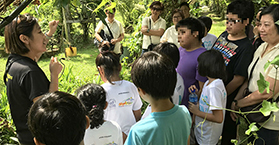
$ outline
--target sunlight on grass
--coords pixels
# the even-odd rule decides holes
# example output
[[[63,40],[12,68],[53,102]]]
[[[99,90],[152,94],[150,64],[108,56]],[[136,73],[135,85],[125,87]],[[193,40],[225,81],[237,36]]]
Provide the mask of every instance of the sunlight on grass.
[[[213,34],[218,37],[221,33],[225,31],[226,27],[225,24],[225,20],[220,20],[220,18],[218,17],[211,17],[212,21],[213,19],[213,24],[209,33]]]

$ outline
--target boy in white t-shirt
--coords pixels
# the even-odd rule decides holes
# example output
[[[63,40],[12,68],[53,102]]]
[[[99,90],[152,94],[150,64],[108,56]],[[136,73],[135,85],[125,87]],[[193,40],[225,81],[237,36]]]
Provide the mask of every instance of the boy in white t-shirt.
[[[202,16],[197,19],[201,20],[204,24],[206,29],[205,33],[205,37],[202,38],[203,45],[207,50],[211,49],[211,48],[217,39],[217,38],[214,34],[210,34],[209,32],[211,28],[212,24],[212,19],[208,17],[204,16]]]

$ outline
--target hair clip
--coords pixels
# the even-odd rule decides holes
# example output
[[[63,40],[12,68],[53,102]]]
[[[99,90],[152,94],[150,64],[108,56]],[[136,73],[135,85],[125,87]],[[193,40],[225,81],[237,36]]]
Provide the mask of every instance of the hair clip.
[[[98,105],[93,105],[92,109],[96,108],[97,106]]]
[[[279,25],[279,20],[278,20],[274,23],[277,25]]]

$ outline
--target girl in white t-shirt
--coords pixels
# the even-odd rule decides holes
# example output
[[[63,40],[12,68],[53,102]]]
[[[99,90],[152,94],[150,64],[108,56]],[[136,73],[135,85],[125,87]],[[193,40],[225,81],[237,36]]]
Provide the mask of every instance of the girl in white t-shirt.
[[[203,87],[201,95],[199,101],[196,105],[190,102],[189,103],[189,111],[194,114],[194,123],[195,121],[194,129],[194,133],[198,144],[207,145],[216,145],[219,139],[222,132],[224,119],[225,115],[225,110],[221,108],[226,108],[226,103],[227,95],[226,90],[224,84],[222,80],[225,76],[225,67],[224,60],[221,53],[213,49],[201,53],[198,59],[198,71],[201,76],[205,76],[209,79],[205,83]],[[193,85],[189,87],[189,92],[195,89],[197,93],[197,87]]]
[[[122,132],[120,127],[116,122],[110,121],[105,121],[104,118],[104,110],[107,106],[106,97],[106,93],[103,87],[99,85],[93,84],[86,84],[78,89],[77,92],[77,96],[85,106],[87,113],[88,116],[90,120],[90,128],[87,129],[85,133],[84,140],[84,144],[87,145],[115,144],[119,145],[123,145],[123,141]]]
[[[96,61],[96,65],[100,74],[101,78],[104,83],[102,86],[106,91],[107,95],[106,101],[108,102],[108,106],[105,111],[104,119],[117,122],[120,126],[123,133],[123,140],[124,142],[130,130],[131,126],[135,124],[141,117],[141,109],[142,103],[136,87],[134,84],[128,81],[120,79],[120,76],[119,76],[121,69],[120,59],[118,55],[113,52],[102,52],[97,56]]]

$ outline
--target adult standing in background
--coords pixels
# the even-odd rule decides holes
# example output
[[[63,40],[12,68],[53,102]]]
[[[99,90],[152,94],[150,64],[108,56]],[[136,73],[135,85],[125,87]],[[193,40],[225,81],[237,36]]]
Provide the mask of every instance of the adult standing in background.
[[[175,26],[180,20],[184,19],[184,16],[181,10],[177,9],[175,9],[172,14],[172,20],[174,25],[173,25],[166,30],[163,36],[162,36],[160,41],[163,42],[169,42],[174,43],[179,49],[180,45],[178,42],[178,34],[175,28]]]
[[[120,56],[122,54],[121,50],[121,46],[120,42],[124,39],[124,30],[122,24],[118,21],[113,18],[115,18],[115,14],[116,10],[114,7],[112,10],[107,9],[106,8],[105,13],[107,17],[105,20],[108,25],[110,30],[111,30],[113,37],[113,38],[110,42],[102,39],[100,35],[101,30],[104,30],[105,34],[109,35],[110,37],[110,33],[107,27],[102,22],[102,21],[99,22],[95,30],[95,36],[100,43],[101,41],[101,46],[108,45],[106,46],[110,47],[110,43],[114,45],[115,45],[114,49],[113,51]],[[110,5],[110,4],[106,6],[109,7]]]
[[[27,118],[29,110],[32,104],[44,94],[47,93],[54,92],[58,90],[58,76],[62,69],[62,65],[57,61],[57,58],[52,57],[49,65],[50,75],[50,82],[45,74],[38,65],[37,62],[41,55],[47,50],[46,47],[48,40],[53,35],[56,30],[59,21],[51,21],[49,24],[49,32],[44,34],[41,30],[41,28],[38,23],[37,19],[28,14],[20,15],[17,17],[9,24],[5,28],[5,44],[6,52],[10,54],[7,61],[5,74],[4,75],[4,81],[6,85],[7,93],[8,98],[11,112],[11,115],[16,127],[17,136],[20,143],[20,145],[34,145],[33,137],[27,126]]]
[[[151,43],[156,45],[160,43],[160,37],[163,35],[166,28],[166,21],[162,18],[160,16],[161,13],[163,12],[164,8],[163,4],[159,1],[154,1],[150,6],[149,8],[151,9],[151,16],[143,19],[141,31],[142,32],[144,36],[143,37],[142,54],[148,51],[148,47]]]
[[[253,47],[255,51],[256,51],[256,50],[264,41],[261,39],[259,29],[258,31],[258,27],[260,24],[260,15],[262,11],[267,7],[265,6],[263,7],[261,7],[258,12],[256,16],[254,30],[253,28],[254,37],[251,42],[252,42]]]
[[[248,69],[249,76],[252,75],[249,81],[248,91],[253,92],[241,99],[244,90],[248,84],[247,80],[242,86],[239,91],[231,108],[237,110],[240,108],[253,105],[269,99],[272,98],[275,100],[279,95],[279,88],[277,84],[279,83],[276,66],[271,64],[265,71],[264,67],[266,63],[272,60],[279,55],[279,4],[274,4],[262,10],[260,17],[260,21],[258,27],[259,32],[261,37],[264,42],[259,47],[254,54],[253,60],[249,66]],[[255,145],[278,145],[279,126],[279,122],[278,115],[279,117],[279,112],[272,112],[277,118],[271,118],[266,122],[262,123],[258,123],[259,131],[256,132],[259,138],[254,141],[252,140]],[[269,93],[265,90],[261,94],[258,87],[257,82],[260,78],[260,73],[265,76],[265,80],[270,82]],[[235,114],[231,112],[231,116],[234,121],[236,118]],[[250,73],[253,66],[255,67],[251,75]],[[276,85],[276,87],[273,86]]]
[[[184,2],[180,4],[180,9],[183,13],[184,17],[186,18],[190,17],[190,8],[188,3],[186,2]]]

